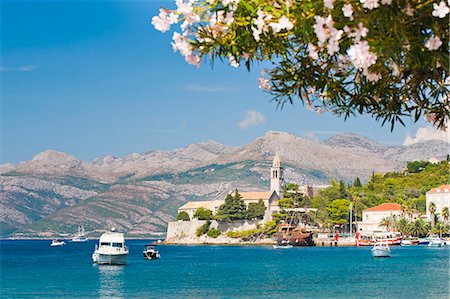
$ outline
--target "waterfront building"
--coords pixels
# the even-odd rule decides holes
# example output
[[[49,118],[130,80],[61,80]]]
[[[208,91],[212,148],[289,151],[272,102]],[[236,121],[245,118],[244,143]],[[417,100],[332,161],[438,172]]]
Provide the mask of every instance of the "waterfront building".
[[[450,207],[450,185],[446,184],[445,184],[435,188],[433,188],[426,193],[426,211],[427,219],[431,220],[431,215],[429,210],[429,206],[432,201],[435,205],[436,207],[436,211],[435,213],[440,219],[442,211],[444,207]]]
[[[386,233],[390,232],[385,228],[379,226],[380,221],[384,218],[393,216],[397,218],[402,216],[403,214],[400,204],[394,203],[383,203],[383,204],[370,208],[363,210],[362,215],[362,221],[357,221],[357,227],[360,234],[369,236],[379,234]]]
[[[275,154],[272,165],[270,169],[270,191],[262,191],[242,192],[238,191],[242,198],[242,199],[247,206],[251,203],[256,203],[261,199],[264,203],[266,210],[263,221],[268,221],[272,219],[273,208],[278,211],[278,200],[282,197],[284,185],[283,168],[281,164],[281,159],[279,155]],[[191,220],[198,208],[202,208],[210,210],[215,214],[216,214],[220,206],[225,202],[225,198],[220,200],[188,202],[179,208],[177,212],[187,212]],[[234,190],[229,192],[230,193],[234,193]]]

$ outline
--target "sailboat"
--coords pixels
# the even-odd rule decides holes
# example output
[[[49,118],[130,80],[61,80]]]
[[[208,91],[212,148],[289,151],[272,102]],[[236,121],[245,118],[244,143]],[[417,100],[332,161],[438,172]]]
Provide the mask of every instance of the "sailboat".
[[[80,225],[78,228],[78,233],[72,238],[71,242],[87,242],[88,240],[85,236],[85,231],[83,225]]]

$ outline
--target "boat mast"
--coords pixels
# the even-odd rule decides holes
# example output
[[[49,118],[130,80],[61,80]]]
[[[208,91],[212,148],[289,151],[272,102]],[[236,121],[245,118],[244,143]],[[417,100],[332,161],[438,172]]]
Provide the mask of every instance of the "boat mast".
[[[350,232],[350,238],[352,235],[352,219],[353,221],[352,216],[352,202],[350,202],[350,218],[349,216],[350,224],[350,230],[349,234]]]

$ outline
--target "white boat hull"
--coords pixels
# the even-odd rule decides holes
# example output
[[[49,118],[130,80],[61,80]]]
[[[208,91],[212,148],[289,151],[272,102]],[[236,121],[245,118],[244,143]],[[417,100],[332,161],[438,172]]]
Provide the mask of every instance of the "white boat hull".
[[[375,248],[371,250],[373,257],[391,257],[391,252],[388,250],[383,249],[379,248]]]
[[[443,245],[442,241],[441,243],[437,242],[431,242],[427,245],[430,247],[442,247]]]
[[[104,253],[94,252],[92,256],[93,262],[98,264],[119,265],[123,265],[127,264],[128,258],[128,253],[118,254],[112,254]]]

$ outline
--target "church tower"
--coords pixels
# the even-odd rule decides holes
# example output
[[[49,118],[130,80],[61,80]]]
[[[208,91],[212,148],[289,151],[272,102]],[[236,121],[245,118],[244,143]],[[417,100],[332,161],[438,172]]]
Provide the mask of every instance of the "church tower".
[[[283,169],[281,166],[281,161],[280,156],[276,153],[274,158],[272,168],[271,166],[270,186],[270,190],[272,191],[276,191],[277,195],[281,197],[281,194],[283,190]]]

